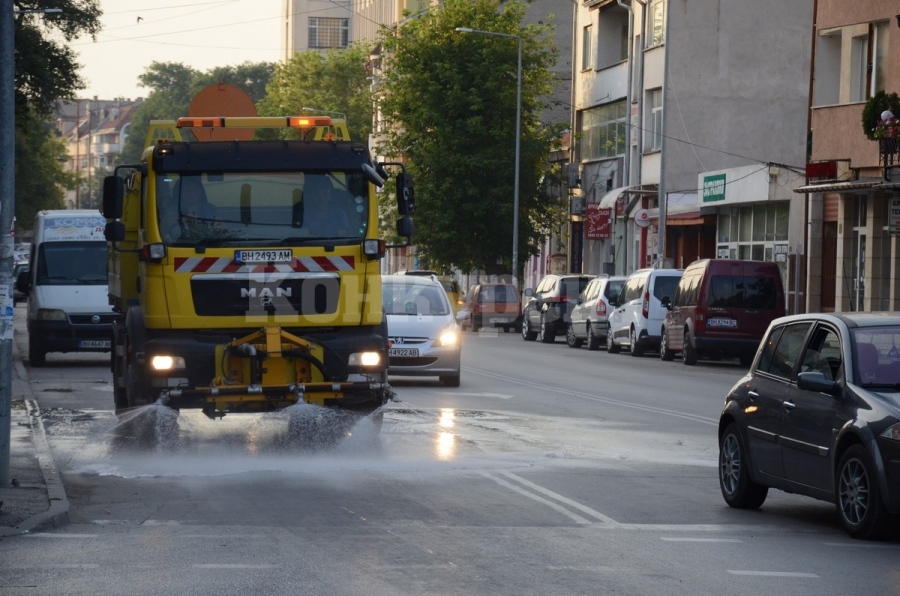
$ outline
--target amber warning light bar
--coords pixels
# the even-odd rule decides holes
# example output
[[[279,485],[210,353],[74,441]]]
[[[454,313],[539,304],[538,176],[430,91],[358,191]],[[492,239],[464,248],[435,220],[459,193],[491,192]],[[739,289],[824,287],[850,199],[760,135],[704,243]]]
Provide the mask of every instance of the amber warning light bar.
[[[292,117],[186,117],[177,119],[176,127],[181,128],[278,128],[287,127],[292,128],[329,127],[333,125],[331,118],[326,116],[307,117],[303,116],[296,116]]]

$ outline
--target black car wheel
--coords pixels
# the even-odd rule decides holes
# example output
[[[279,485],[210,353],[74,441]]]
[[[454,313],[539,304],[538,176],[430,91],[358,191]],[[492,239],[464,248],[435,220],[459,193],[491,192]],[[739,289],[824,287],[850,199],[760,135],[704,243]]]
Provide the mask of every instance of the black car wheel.
[[[521,328],[522,336],[525,341],[534,341],[537,337],[537,333],[532,330],[530,323],[527,312],[523,317],[522,325]]]
[[[838,469],[836,496],[836,503],[841,523],[851,537],[861,539],[875,539],[883,537],[890,525],[891,517],[883,503],[876,473],[869,454],[862,445],[852,445],[842,456]]]
[[[744,442],[736,424],[730,423],[720,438],[719,459],[719,476],[720,488],[724,499],[729,506],[740,509],[756,509],[760,507],[767,497],[768,487],[752,482],[749,471],[749,460]]]
[[[541,313],[539,335],[541,343],[553,343],[555,340],[555,331],[552,324],[546,321],[544,313]]]
[[[668,335],[667,330],[663,329],[661,334],[660,343],[660,356],[661,360],[666,361],[673,361],[675,354],[675,352],[669,348]]]
[[[630,340],[631,344],[630,351],[631,355],[637,357],[643,356],[644,352],[644,348],[639,344],[636,331],[634,327],[632,327],[630,333]]]
[[[682,353],[683,355],[683,363],[686,365],[692,366],[696,364],[698,360],[698,355],[691,342],[691,338],[689,333],[685,331],[684,338],[684,344]]]
[[[602,341],[602,337],[597,337],[594,333],[590,322],[588,322],[586,331],[587,343],[587,349],[593,351],[598,350],[600,346]]]
[[[566,330],[566,339],[567,345],[571,348],[580,348],[585,340],[576,337],[572,323],[568,323]]]

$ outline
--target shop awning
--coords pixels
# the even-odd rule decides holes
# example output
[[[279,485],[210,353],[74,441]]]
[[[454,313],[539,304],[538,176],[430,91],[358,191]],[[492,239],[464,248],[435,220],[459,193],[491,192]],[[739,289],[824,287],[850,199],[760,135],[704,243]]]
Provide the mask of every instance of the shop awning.
[[[864,190],[881,185],[883,181],[877,180],[854,180],[856,181],[834,182],[829,182],[802,186],[794,190],[795,193],[835,192],[840,192],[860,190]]]
[[[658,189],[646,189],[641,185],[635,185],[631,186],[625,186],[616,188],[610,191],[603,196],[600,202],[600,209],[608,209],[615,208],[618,200],[624,194],[633,194],[654,195],[658,193]]]

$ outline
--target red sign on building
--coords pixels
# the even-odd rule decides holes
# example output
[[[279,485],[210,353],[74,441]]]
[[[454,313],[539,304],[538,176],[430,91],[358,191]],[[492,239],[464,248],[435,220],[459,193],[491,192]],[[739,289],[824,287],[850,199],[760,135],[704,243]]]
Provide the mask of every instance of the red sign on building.
[[[611,236],[611,209],[601,209],[599,203],[591,203],[586,205],[585,222],[585,235],[587,239],[594,240],[608,240]]]

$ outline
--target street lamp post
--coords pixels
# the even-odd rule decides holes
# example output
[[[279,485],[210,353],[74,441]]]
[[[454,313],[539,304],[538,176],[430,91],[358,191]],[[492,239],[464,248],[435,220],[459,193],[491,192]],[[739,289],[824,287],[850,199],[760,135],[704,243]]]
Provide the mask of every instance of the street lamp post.
[[[513,284],[518,289],[518,254],[519,208],[520,162],[521,116],[522,59],[523,40],[521,36],[511,34],[460,27],[455,30],[462,33],[470,33],[511,38],[515,38],[518,42],[517,81],[516,116],[515,147],[515,159],[513,217],[512,280]]]

